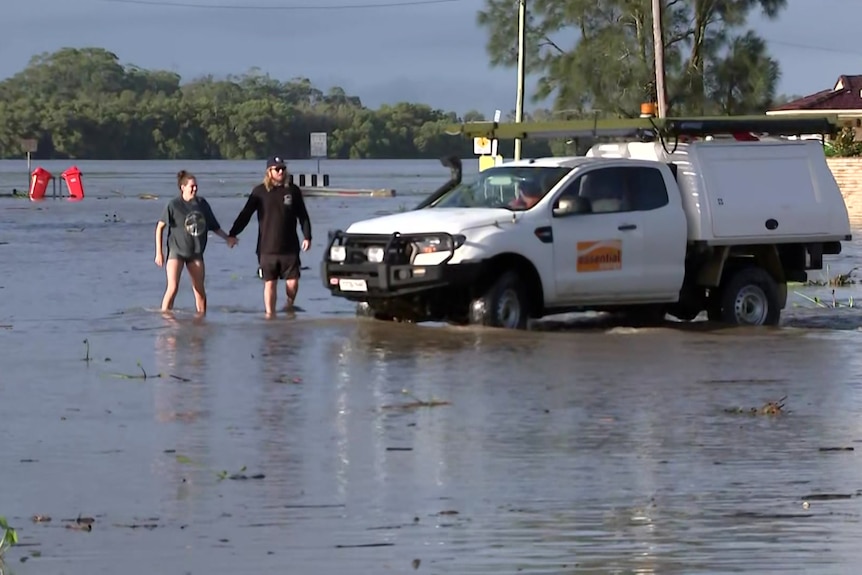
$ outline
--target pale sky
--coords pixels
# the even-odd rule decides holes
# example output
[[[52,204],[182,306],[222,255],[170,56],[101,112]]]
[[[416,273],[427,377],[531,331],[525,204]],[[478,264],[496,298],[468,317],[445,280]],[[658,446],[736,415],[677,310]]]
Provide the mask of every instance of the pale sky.
[[[496,107],[508,112],[515,107],[516,73],[514,69],[491,69],[485,49],[486,33],[476,25],[476,14],[485,0],[438,0],[434,3],[368,8],[373,4],[414,3],[418,0],[136,0],[142,3],[127,3],[114,0],[3,0],[0,42],[0,77],[5,78],[23,69],[32,55],[65,47],[99,46],[116,53],[122,63],[177,71],[185,81],[199,75],[241,73],[255,66],[277,78],[306,77],[323,90],[337,84],[372,108],[399,101],[420,102],[459,113],[475,108],[490,116]],[[768,40],[772,55],[779,60],[782,71],[780,93],[805,94],[832,87],[839,74],[862,74],[862,45],[858,29],[862,18],[862,0],[789,0],[789,6],[776,21],[752,20],[751,25]],[[532,85],[527,86],[528,110]]]

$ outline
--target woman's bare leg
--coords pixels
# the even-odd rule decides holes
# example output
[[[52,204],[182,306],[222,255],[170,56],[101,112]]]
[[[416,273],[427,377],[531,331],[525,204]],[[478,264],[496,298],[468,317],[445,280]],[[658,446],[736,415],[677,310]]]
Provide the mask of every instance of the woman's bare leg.
[[[205,288],[205,265],[203,259],[199,259],[188,262],[186,267],[191,278],[197,312],[201,315],[205,315],[207,310],[207,300]]]
[[[162,302],[161,311],[168,311],[173,309],[175,299],[177,294],[180,276],[184,265],[183,260],[174,258],[170,258],[165,262],[166,276],[166,290]]]

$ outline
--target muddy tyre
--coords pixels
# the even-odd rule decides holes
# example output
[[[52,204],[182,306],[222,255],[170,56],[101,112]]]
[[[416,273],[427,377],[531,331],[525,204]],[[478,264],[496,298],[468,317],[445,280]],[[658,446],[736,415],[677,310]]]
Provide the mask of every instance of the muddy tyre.
[[[515,272],[509,271],[499,276],[483,295],[472,302],[470,308],[470,324],[513,329],[526,329],[528,321],[528,314],[529,306],[524,285]]]
[[[757,267],[745,267],[734,272],[724,285],[721,291],[720,300],[721,305],[720,316],[722,322],[735,325],[760,326],[760,325],[773,326],[778,324],[780,319],[779,290],[775,281],[767,271]]]

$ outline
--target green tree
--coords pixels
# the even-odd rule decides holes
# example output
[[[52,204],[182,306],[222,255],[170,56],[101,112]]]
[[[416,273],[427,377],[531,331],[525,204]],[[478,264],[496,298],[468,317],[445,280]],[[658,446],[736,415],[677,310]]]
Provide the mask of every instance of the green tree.
[[[639,113],[639,103],[656,99],[651,9],[651,0],[533,0],[529,6],[526,34],[528,72],[540,76],[536,100],[554,96],[555,108],[597,112],[604,116],[633,117]],[[731,108],[743,112],[763,112],[757,107],[773,98],[778,76],[778,64],[768,57],[764,44],[753,32],[742,30],[750,13],[756,9],[773,18],[786,6],[786,0],[669,0],[664,4],[664,51],[670,113],[708,114]],[[512,0],[486,0],[485,9],[479,12],[477,22],[489,32],[487,47],[493,66],[515,66],[517,54],[517,19],[513,17],[515,9]],[[743,83],[737,71],[745,68],[754,77]],[[742,83],[755,92],[741,98]]]

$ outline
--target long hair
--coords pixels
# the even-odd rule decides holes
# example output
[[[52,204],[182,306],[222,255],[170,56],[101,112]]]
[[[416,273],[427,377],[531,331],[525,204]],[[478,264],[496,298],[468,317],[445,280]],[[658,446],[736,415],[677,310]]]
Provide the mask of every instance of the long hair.
[[[263,181],[264,186],[267,191],[271,191],[271,189],[278,185],[273,178],[270,173],[269,169],[267,169],[264,176]],[[288,177],[289,173],[286,166],[283,173],[284,174],[282,184],[286,186],[288,182]]]

